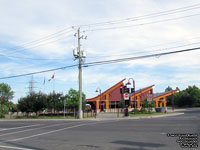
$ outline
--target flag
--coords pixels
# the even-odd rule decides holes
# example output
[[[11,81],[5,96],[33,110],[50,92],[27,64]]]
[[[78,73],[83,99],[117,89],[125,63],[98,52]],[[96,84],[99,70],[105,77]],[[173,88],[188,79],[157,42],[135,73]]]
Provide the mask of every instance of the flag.
[[[43,85],[45,85],[45,76],[44,78]]]
[[[53,74],[51,78],[48,80],[50,82],[53,78],[54,80],[54,75],[56,74]]]

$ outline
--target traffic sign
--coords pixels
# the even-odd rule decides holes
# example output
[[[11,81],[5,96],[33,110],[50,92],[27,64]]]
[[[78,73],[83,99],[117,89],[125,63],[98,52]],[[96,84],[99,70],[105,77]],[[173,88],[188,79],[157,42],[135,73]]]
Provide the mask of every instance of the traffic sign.
[[[124,93],[124,100],[129,100],[129,94],[128,93]]]

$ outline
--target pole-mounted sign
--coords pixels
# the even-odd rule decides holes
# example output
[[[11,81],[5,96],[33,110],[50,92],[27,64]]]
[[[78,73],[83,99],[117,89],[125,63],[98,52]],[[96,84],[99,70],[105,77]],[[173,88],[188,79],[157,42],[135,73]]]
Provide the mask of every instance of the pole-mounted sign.
[[[129,94],[128,93],[124,93],[124,100],[129,100]]]

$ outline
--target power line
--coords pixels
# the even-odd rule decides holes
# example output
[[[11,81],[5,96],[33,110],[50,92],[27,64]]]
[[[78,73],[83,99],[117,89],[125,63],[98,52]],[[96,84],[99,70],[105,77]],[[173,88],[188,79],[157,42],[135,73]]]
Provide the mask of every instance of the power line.
[[[90,27],[99,26],[110,25],[123,23],[128,22],[138,21],[140,20],[147,19],[151,18],[158,17],[166,15],[174,14],[177,13],[191,10],[200,8],[199,6],[200,4],[195,4],[197,5],[193,5],[179,8],[175,9],[173,9],[166,11],[155,13],[139,16],[135,17],[131,17],[123,19],[110,21],[95,23],[88,24],[76,26],[74,27],[85,27],[89,26]],[[196,7],[197,6],[199,7]],[[191,8],[192,7],[194,8]]]
[[[200,48],[200,47],[198,47],[194,48],[186,49],[174,51],[162,53],[153,54],[149,55],[146,55],[134,57],[123,58],[119,59],[115,59],[103,61],[89,62],[82,65],[83,67],[87,67],[99,65],[109,64],[114,63],[118,63],[128,61],[142,59],[146,58],[162,56],[171,54],[180,53],[191,51],[199,50]],[[62,70],[68,68],[76,67],[80,65],[77,64],[73,65],[67,66],[51,69],[40,71],[29,73],[12,76],[2,77],[0,79],[6,79],[19,77],[26,76],[30,75],[43,73],[48,72],[50,72],[58,70]]]
[[[129,18],[118,20],[103,22],[96,23],[83,25],[78,25],[83,27],[88,26],[102,26],[106,24],[112,25],[115,24],[123,23],[133,21],[139,21],[139,20],[151,18],[156,17],[163,15],[167,15],[176,13],[186,11],[200,8],[199,6],[200,4],[197,4],[189,6],[179,8],[166,11],[155,13],[145,15],[136,17]],[[67,33],[73,31],[73,28],[69,27],[64,29],[47,36],[39,39],[38,40],[34,40],[27,43],[21,45],[22,47],[25,46],[36,45],[32,43],[34,43],[38,44],[39,43],[56,37]],[[187,16],[186,16],[175,18],[174,18],[163,20],[151,22],[139,24],[130,25],[126,26],[122,26],[106,28],[101,28],[97,29],[85,30],[88,31],[97,31],[115,29],[124,28],[136,26],[152,24],[162,22],[168,21],[175,20],[183,18],[195,16],[200,14],[195,14]],[[7,53],[10,54],[22,51],[23,50],[27,48],[18,48],[20,49],[15,49],[15,51],[11,53]],[[47,42],[49,43],[42,44],[32,47],[31,48],[31,49],[36,47],[50,43],[52,42]],[[77,26],[72,26],[75,27],[79,27]],[[59,40],[56,40],[53,42],[57,41]],[[70,31],[67,31],[68,30]]]
[[[50,39],[56,38],[56,37],[70,32],[74,30],[64,31],[70,28],[66,28],[66,29],[61,30],[50,35],[46,36],[42,38],[36,39],[38,40],[33,40],[29,42],[22,44],[16,44],[20,47],[30,46],[31,44],[31,46],[42,42]],[[5,50],[1,50],[0,52],[7,51],[6,48]],[[33,44],[34,43],[36,44]]]
[[[16,57],[11,55],[11,56],[8,54],[14,54],[14,53],[23,51],[27,49],[31,49],[39,47],[47,44],[55,42],[60,40],[65,39],[74,35],[68,35],[68,36],[54,40],[55,41],[50,41],[42,44],[31,47],[26,48],[28,47],[26,47],[17,49],[14,49],[16,50],[6,54],[0,54],[0,56],[5,56],[12,57]]]
[[[135,24],[131,25],[119,26],[113,27],[103,28],[89,29],[84,31],[93,31],[91,32],[98,31],[109,30],[116,29],[127,28],[137,26],[141,26],[153,24],[164,22],[170,21],[177,20],[181,19],[186,18],[197,16],[199,16],[200,14],[195,14],[191,15],[185,16],[180,17],[172,18],[161,20],[155,21],[144,23]]]
[[[134,60],[147,58],[152,57],[158,57],[171,54],[186,52],[191,51],[199,50],[200,48],[200,47],[198,47],[194,48],[186,49],[174,51],[161,53],[146,55],[134,57],[131,57],[119,59],[115,59],[103,61],[99,61],[87,63],[85,63],[85,67],[93,66],[98,65],[108,64],[112,63],[116,63],[128,61]]]
[[[167,50],[172,49],[183,47],[189,46],[193,45],[200,44],[200,42],[195,42],[193,43],[182,45],[172,47],[168,47],[166,48],[153,50],[147,51],[137,52],[131,53],[127,53],[123,54],[123,53],[120,54],[119,55],[120,51],[119,51],[117,52],[118,54],[109,56],[110,55],[98,55],[98,57],[105,58],[105,57],[118,56],[124,56],[134,54],[150,53],[153,52],[163,51]],[[87,58],[91,58],[93,57],[89,57]],[[121,51],[122,52],[123,52],[125,51]]]
[[[6,79],[20,77],[32,75],[37,74],[48,72],[57,71],[55,70],[60,70],[68,68],[70,68],[78,66],[77,64],[75,65],[66,66],[62,67],[56,68],[46,70],[40,71],[29,73],[17,75],[5,77],[0,78],[1,79]]]
[[[72,30],[66,31],[67,30],[65,29],[61,31],[59,31],[55,33],[48,36],[46,36],[42,38],[35,40],[31,41],[27,43],[21,44],[23,45],[19,44],[22,46],[27,46],[31,44],[32,46],[32,43],[38,43],[51,39],[55,38],[61,35],[65,35],[64,34],[72,32],[73,30],[70,28],[72,27],[68,28],[67,29],[71,29]]]
[[[66,59],[60,59],[58,58],[56,59],[57,58],[53,59],[48,58],[50,59],[46,58],[48,59],[43,58],[39,58],[27,57],[23,57],[10,55],[6,55],[0,54],[0,57],[15,58],[18,59],[22,59],[33,60],[37,60],[48,61],[52,61],[59,60],[66,61]]]
[[[144,19],[152,18],[155,17],[159,17],[159,16],[172,14],[180,12],[187,11],[200,8],[199,6],[200,4],[197,4],[189,6],[173,9],[166,11],[155,13],[145,15],[136,17],[131,17],[124,19],[111,21],[95,23],[91,24],[79,25],[72,26],[72,28],[70,27],[66,28],[54,33],[44,37],[28,42],[29,43],[20,44],[21,47],[33,45],[33,43],[37,43],[35,44],[42,42],[56,37],[67,33],[73,31],[73,27],[77,27],[96,26],[110,25],[122,23],[129,22],[138,21]],[[104,28],[105,29],[101,29],[87,30],[88,31],[93,31],[104,30],[108,30],[108,28],[106,29]],[[150,23],[146,23],[142,25],[150,24],[155,23],[157,22],[152,22]],[[110,29],[115,29],[116,27],[112,28],[109,28]],[[118,27],[116,28],[120,28],[122,27]],[[158,22],[160,22],[159,20]],[[133,26],[135,26],[134,24]],[[5,49],[4,51],[6,51]],[[68,30],[70,31],[67,31]]]

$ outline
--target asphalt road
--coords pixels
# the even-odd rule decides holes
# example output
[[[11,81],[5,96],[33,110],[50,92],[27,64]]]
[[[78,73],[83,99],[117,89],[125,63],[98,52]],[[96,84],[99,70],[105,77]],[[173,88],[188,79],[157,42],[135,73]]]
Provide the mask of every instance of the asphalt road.
[[[200,109],[187,109],[184,115],[160,118],[142,119],[120,120],[92,121],[87,120],[81,121],[54,121],[56,120],[48,121],[0,121],[0,150],[47,150],[119,150],[176,150],[183,149],[176,141],[179,137],[168,137],[167,134],[173,135],[176,134],[190,134],[194,133],[196,134],[200,134]]]

